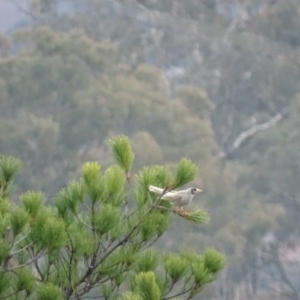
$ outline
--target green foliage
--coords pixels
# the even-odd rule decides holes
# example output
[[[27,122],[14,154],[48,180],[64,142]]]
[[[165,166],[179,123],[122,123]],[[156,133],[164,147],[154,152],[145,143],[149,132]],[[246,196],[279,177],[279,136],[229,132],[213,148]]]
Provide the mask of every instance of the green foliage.
[[[71,181],[66,188],[64,188],[55,196],[54,201],[59,212],[60,216],[66,219],[71,216],[68,213],[68,208],[75,216],[78,212],[79,205],[84,201],[85,195],[85,187],[82,181],[76,182],[78,181]],[[93,200],[95,199],[91,196],[91,199]],[[90,194],[91,195],[91,191]]]
[[[79,203],[78,198],[74,198],[72,194],[70,193],[70,189],[66,188],[63,188],[55,198],[55,202],[61,216],[65,216],[68,207],[73,214],[77,214]]]
[[[182,278],[183,278],[187,271],[189,264],[189,263],[185,258],[180,255],[174,254],[167,254],[165,257],[164,264],[166,271],[166,272],[171,278],[173,283],[174,282],[175,282]]]
[[[193,275],[195,279],[195,283],[199,286],[202,286],[206,284],[212,280],[213,278],[211,273],[206,269],[203,261],[199,260],[192,262],[192,269]]]
[[[131,286],[132,284],[132,290],[138,294],[144,299],[154,300],[162,298],[161,297],[161,293],[159,287],[156,282],[155,274],[152,272],[142,272],[137,275],[136,275],[132,281]]]
[[[11,274],[4,272],[5,271],[0,271],[0,295],[4,295],[6,291],[10,288]]]
[[[198,290],[199,287],[203,288],[204,285],[213,280],[220,270],[224,267],[225,261],[225,257],[213,249],[208,249],[203,256],[199,256],[194,252],[190,250],[184,250],[180,253],[180,257],[186,261],[186,263],[189,267],[188,272],[190,272],[194,279],[194,286],[191,290],[191,294]]]
[[[15,237],[21,233],[28,222],[29,220],[29,216],[27,212],[20,208],[14,207],[16,208],[13,208],[10,214],[10,221],[12,230]]]
[[[223,255],[222,255],[214,249],[209,249],[205,252],[204,257],[204,264],[205,266],[209,271],[210,272],[214,274],[222,270],[225,264],[225,259]]]
[[[202,209],[197,209],[190,212],[183,214],[182,216],[193,223],[200,225],[202,224],[206,224],[210,219],[209,214],[208,216],[207,212]]]
[[[147,272],[154,271],[155,269],[158,265],[158,254],[156,251],[152,250],[145,250],[144,252],[140,253],[136,262],[135,269],[135,270],[137,273],[142,272]]]
[[[113,289],[111,285],[110,284],[106,284],[104,283],[101,288],[101,291],[103,295],[104,299],[109,299],[109,298],[112,294],[113,293]]]
[[[100,176],[100,170],[101,168],[99,163],[97,162],[88,162],[84,164],[82,168],[82,174],[84,182],[88,187],[91,183],[92,182],[98,180]]]
[[[132,167],[133,162],[134,158],[134,154],[132,150],[132,149],[127,136],[122,135],[114,137],[110,141],[110,145],[115,159],[119,165],[123,168],[126,173],[129,173]]]
[[[47,249],[49,252],[53,251],[57,251],[67,243],[66,237],[65,226],[63,221],[55,215],[55,213],[49,208],[44,207],[40,211],[35,220],[31,223],[32,229],[30,235],[32,241],[36,244],[38,251]]]
[[[147,215],[147,218],[142,219],[141,222],[141,232],[143,240],[145,241],[157,235],[158,237],[162,235],[166,230],[168,226],[170,221],[169,216],[169,214],[163,214],[160,212],[152,212]]]
[[[10,205],[8,198],[2,198],[0,202],[0,213],[3,217],[9,210],[9,203]],[[1,231],[1,225],[0,227],[0,233]],[[3,219],[2,220],[3,222]]]
[[[143,300],[144,298],[138,294],[136,293],[130,292],[126,292],[126,293],[122,295],[123,296],[118,299],[119,300]]]
[[[4,183],[8,184],[12,179],[19,169],[21,165],[21,161],[18,159],[12,156],[1,156],[0,159],[0,180],[1,184],[5,184]]]
[[[9,255],[9,251],[10,247],[7,243],[7,242],[2,240],[1,242],[0,240],[0,261],[1,265],[4,261],[6,261]]]
[[[184,159],[181,160],[177,166],[176,171],[175,177],[174,179],[173,188],[176,188],[186,184],[194,179],[197,173],[198,169],[196,165],[189,159],[184,158]]]
[[[117,195],[121,192],[122,192],[125,182],[125,178],[124,173],[120,167],[116,165],[112,165],[114,166],[111,166],[105,171],[104,176],[104,182],[107,195],[111,196],[113,195]]]
[[[100,178],[100,170],[101,168],[98,162],[86,162],[82,168],[82,172],[83,180],[87,190],[87,192],[92,202],[95,203],[100,200],[103,195],[104,191],[104,184],[102,180]]]
[[[153,166],[151,167],[144,167],[138,174],[136,178],[137,184],[137,189],[140,194],[145,196],[148,194],[148,190],[150,185],[154,185],[163,188],[171,184],[172,176],[171,172],[170,171],[167,167],[161,166]]]
[[[104,204],[98,212],[93,216],[93,220],[92,221],[95,226],[97,231],[101,234],[105,234],[107,233],[114,228],[117,227],[121,218],[121,214],[119,209],[112,206],[112,205],[108,204]]]
[[[29,269],[24,268],[17,271],[17,275],[15,284],[16,288],[16,292],[17,290],[19,292],[25,290],[27,295],[29,295],[34,291],[35,285],[35,278],[32,273]]]
[[[64,230],[64,223],[60,220],[49,216],[46,221],[45,219],[44,221],[44,225],[40,233],[41,237],[40,236],[42,246],[43,248],[47,248],[50,252],[53,251],[58,250],[63,246],[65,245],[66,241],[66,234]]]
[[[84,201],[85,193],[85,186],[84,186],[82,181],[70,181],[67,187],[67,192],[70,196],[72,202],[82,202]]]
[[[135,153],[134,172],[145,164],[162,163],[173,165],[184,155],[201,167],[201,178],[195,177],[196,184],[205,187],[206,194],[201,195],[201,206],[211,209],[212,221],[199,238],[199,231],[189,229],[191,224],[173,227],[163,243],[175,248],[179,233],[183,243],[199,249],[213,243],[232,255],[231,265],[226,276],[226,297],[232,299],[236,279],[245,281],[253,276],[243,276],[243,270],[256,268],[247,254],[261,246],[262,236],[267,232],[275,232],[283,240],[293,232],[299,236],[294,224],[298,221],[299,193],[299,133],[299,110],[290,108],[291,113],[274,127],[254,135],[219,165],[218,161],[219,153],[228,151],[240,133],[267,121],[285,107],[291,107],[292,100],[299,91],[299,4],[297,0],[275,1],[251,1],[242,7],[247,20],[240,18],[237,26],[228,31],[233,17],[224,7],[236,8],[240,4],[227,0],[218,3],[210,0],[162,1],[134,1],[128,10],[126,1],[118,1],[118,5],[112,5],[110,1],[85,1],[84,9],[75,1],[60,1],[62,5],[73,9],[60,11],[54,1],[35,0],[25,5],[40,22],[31,22],[31,27],[8,36],[0,35],[0,153],[21,156],[27,170],[18,177],[21,193],[28,188],[42,189],[45,195],[53,195],[56,190],[75,177],[82,163],[87,160],[95,161],[101,157],[103,170],[112,163],[105,143],[115,132],[128,133]],[[137,202],[140,210],[147,211],[155,201],[148,192],[148,184],[143,184],[141,178],[136,178],[139,183],[133,196],[122,191],[116,196],[106,197],[103,175],[88,185],[83,203],[66,192],[57,204],[58,215],[68,224],[76,222],[85,228],[81,221],[90,226],[91,218],[84,216],[91,199],[97,211],[103,202],[118,207],[128,198],[129,212]],[[10,203],[15,197],[7,198],[12,189],[11,183],[0,187],[1,237],[11,221],[8,214]],[[143,5],[151,15],[151,27],[160,29],[153,32],[146,26]],[[183,217],[200,223],[202,217],[193,210]],[[171,179],[156,185],[164,188],[171,185]],[[134,226],[139,218],[135,216],[125,224]],[[92,237],[91,232],[82,230],[78,236]],[[161,70],[144,63],[146,61],[165,67]],[[173,71],[174,67],[184,70],[180,76]],[[49,24],[52,28],[44,28],[39,24]],[[102,40],[111,40],[115,45],[107,44]],[[241,260],[244,255],[244,265],[235,262]],[[168,203],[164,202],[160,205],[169,208]],[[241,282],[242,287],[250,282]],[[143,22],[137,21],[142,15]]]
[[[20,195],[20,200],[28,214],[29,214],[31,218],[35,218],[37,215],[40,209],[41,205],[45,202],[45,198],[43,194],[40,192],[29,191]]]
[[[157,166],[145,167],[140,171],[138,173],[135,177],[135,190],[136,196],[135,200],[137,201],[138,205],[142,206],[148,203],[150,205],[152,201],[156,201],[155,197],[150,198],[149,189],[149,185],[153,185],[164,188],[170,185],[172,180],[172,174],[168,167],[163,166],[159,166],[155,165]]]
[[[74,255],[73,259],[78,262],[83,256],[84,255],[91,255],[94,251],[94,243],[91,242],[91,235],[89,231],[84,227],[80,224],[76,223],[73,222],[68,228],[68,233],[71,237],[70,242],[72,246],[73,252],[74,250]]]
[[[0,198],[2,197],[6,197],[12,189],[12,180],[14,176],[17,172],[21,165],[21,161],[18,159],[12,156],[0,156]]]
[[[157,214],[155,219],[156,223],[155,229],[156,227],[156,233],[158,237],[160,237],[165,233],[167,229],[170,224],[170,212],[166,211],[166,212],[163,211],[159,213],[161,214]]]
[[[64,300],[63,295],[60,289],[53,284],[51,283],[47,283],[42,285],[41,285],[39,289],[39,294],[38,299],[41,300]]]
[[[4,204],[0,221],[0,265],[2,272],[0,276],[0,296],[12,299],[10,295],[25,295],[34,299],[68,299],[75,296],[82,300],[100,284],[100,295],[108,299],[153,299],[176,298],[171,295],[177,281],[184,280],[188,283],[184,289],[184,294],[200,292],[197,287],[210,281],[223,266],[222,256],[216,250],[209,250],[202,256],[194,253],[192,261],[185,253],[163,255],[159,250],[147,249],[167,231],[171,220],[172,210],[157,205],[146,194],[146,201],[133,198],[142,196],[149,184],[167,185],[174,176],[168,168],[161,166],[147,167],[138,173],[132,194],[130,180],[125,194],[124,186],[126,181],[124,171],[119,165],[113,165],[107,168],[104,174],[100,174],[100,165],[96,162],[83,164],[82,178],[77,181],[72,181],[58,192],[54,199],[55,209],[47,206],[43,193],[36,191],[29,191],[20,195],[20,206],[1,200]],[[185,160],[177,170],[182,180],[191,178],[192,163]],[[129,199],[131,205],[126,208],[122,205],[124,199]],[[128,141],[126,137],[121,137],[121,141]],[[164,273],[164,277],[153,272]],[[185,177],[184,172],[189,173]]]
[[[58,215],[64,219],[65,220],[66,220],[70,217],[69,208],[73,214],[77,209],[75,205],[76,203],[70,201],[70,198],[66,190],[67,189],[63,189],[58,193],[54,199],[54,202],[56,207],[58,211]]]

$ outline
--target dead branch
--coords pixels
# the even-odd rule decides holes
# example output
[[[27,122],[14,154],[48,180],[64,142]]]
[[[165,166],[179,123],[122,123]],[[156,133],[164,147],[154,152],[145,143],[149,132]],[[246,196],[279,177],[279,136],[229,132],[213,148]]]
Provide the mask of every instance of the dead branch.
[[[246,140],[254,135],[258,132],[263,131],[272,127],[275,125],[287,115],[289,111],[289,108],[285,107],[280,113],[273,117],[268,121],[261,124],[256,125],[249,129],[239,134],[239,135],[234,141],[232,145],[227,153],[224,152],[220,154],[221,159],[222,158],[226,157],[234,152],[240,148],[240,147]]]
[[[16,5],[19,10],[23,13],[31,18],[35,21],[39,21],[39,18],[35,15],[28,9],[26,8],[22,5],[16,0],[11,0],[9,1]]]

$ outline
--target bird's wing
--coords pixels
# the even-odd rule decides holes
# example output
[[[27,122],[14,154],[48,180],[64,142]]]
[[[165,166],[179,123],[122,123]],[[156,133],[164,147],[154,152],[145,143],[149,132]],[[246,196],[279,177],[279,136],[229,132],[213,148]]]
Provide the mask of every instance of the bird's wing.
[[[164,200],[173,201],[175,197],[176,200],[177,199],[176,194],[179,192],[175,192],[175,191],[173,192],[168,192],[162,196],[164,197],[160,198]],[[149,187],[149,191],[153,192],[160,195],[163,193],[164,189],[160,188],[150,185]]]
[[[162,199],[165,200],[172,202],[174,202],[179,201],[182,197],[182,195],[181,195],[176,192],[170,192],[166,193],[165,195],[163,195]]]
[[[177,202],[182,200],[186,195],[185,196],[185,191],[172,191],[167,193],[161,198],[164,200],[172,201],[173,202]]]

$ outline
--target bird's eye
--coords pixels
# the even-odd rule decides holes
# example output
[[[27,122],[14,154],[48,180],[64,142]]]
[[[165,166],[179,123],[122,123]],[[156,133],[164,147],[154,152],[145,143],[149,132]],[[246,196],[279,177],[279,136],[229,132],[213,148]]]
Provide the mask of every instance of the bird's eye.
[[[196,188],[193,188],[192,190],[192,194],[195,194],[196,192]]]

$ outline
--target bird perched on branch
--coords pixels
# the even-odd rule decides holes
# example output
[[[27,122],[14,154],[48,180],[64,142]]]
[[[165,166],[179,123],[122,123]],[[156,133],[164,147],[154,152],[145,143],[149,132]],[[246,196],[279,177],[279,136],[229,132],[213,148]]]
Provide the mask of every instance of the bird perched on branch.
[[[195,195],[196,194],[202,192],[202,190],[197,188],[192,187],[184,190],[178,191],[170,191],[163,194],[164,190],[165,189],[160,188],[150,185],[149,187],[149,191],[153,192],[160,195],[164,195],[160,198],[163,200],[169,201],[170,203],[176,207],[180,207],[181,210],[183,206],[184,206],[190,203]]]

